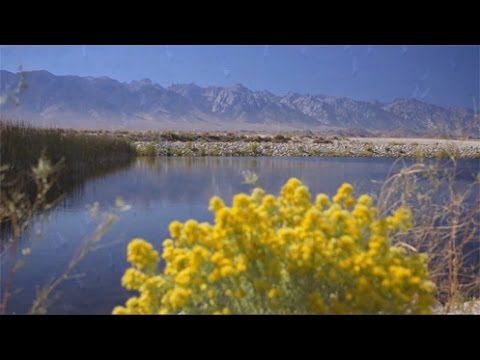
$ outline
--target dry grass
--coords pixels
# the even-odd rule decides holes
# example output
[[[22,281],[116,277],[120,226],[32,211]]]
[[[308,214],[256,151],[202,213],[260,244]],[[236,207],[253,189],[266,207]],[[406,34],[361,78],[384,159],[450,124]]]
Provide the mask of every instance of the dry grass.
[[[438,288],[437,298],[444,306],[447,312],[456,304],[472,297],[476,298],[480,297],[480,201],[479,192],[480,178],[478,174],[470,184],[462,187],[457,180],[460,171],[458,159],[453,156],[447,160],[425,163],[420,162],[402,169],[383,183],[378,200],[381,217],[402,204],[412,208],[414,221],[413,228],[407,233],[393,240],[411,251],[423,252],[428,255],[428,264],[431,275]]]

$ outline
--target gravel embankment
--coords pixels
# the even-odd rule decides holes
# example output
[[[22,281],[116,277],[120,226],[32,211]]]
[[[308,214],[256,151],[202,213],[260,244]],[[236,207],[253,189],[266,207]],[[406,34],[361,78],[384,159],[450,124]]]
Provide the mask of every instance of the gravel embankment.
[[[461,304],[458,304],[452,307],[448,313],[444,306],[438,306],[433,309],[433,314],[448,315],[480,315],[480,300],[471,300],[473,301],[468,301]]]
[[[464,143],[460,142],[412,142],[404,143],[380,141],[363,141],[357,140],[336,140],[329,143],[321,143],[293,141],[283,143],[269,142],[249,142],[245,141],[225,142],[199,142],[163,141],[159,143],[140,141],[133,142],[139,151],[144,151],[147,147],[154,148],[156,153],[165,156],[334,156],[357,157],[422,157],[426,158],[447,157],[452,153],[464,158],[480,158],[480,141],[476,142],[469,141]]]

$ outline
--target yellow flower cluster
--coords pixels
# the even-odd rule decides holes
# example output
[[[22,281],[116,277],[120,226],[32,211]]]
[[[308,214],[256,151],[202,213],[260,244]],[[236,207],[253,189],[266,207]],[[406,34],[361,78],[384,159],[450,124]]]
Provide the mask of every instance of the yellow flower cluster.
[[[129,299],[124,307],[116,306],[114,314],[161,314],[190,313],[197,314],[336,313],[427,313],[434,299],[435,285],[429,281],[424,257],[419,254],[407,254],[403,249],[392,246],[388,241],[394,232],[406,230],[411,224],[411,214],[407,208],[399,208],[388,218],[378,218],[372,199],[366,194],[354,199],[352,186],[344,183],[332,199],[320,193],[313,203],[308,188],[295,178],[291,178],[283,187],[278,197],[268,194],[258,187],[249,194],[235,194],[231,207],[227,207],[219,197],[212,197],[209,208],[215,215],[214,224],[200,223],[190,219],[184,223],[172,222],[169,228],[171,238],[163,242],[164,269],[158,272],[159,255],[150,244],[140,239],[133,240],[128,246],[128,261],[133,265],[123,276],[122,283],[128,290],[139,290],[140,296]]]

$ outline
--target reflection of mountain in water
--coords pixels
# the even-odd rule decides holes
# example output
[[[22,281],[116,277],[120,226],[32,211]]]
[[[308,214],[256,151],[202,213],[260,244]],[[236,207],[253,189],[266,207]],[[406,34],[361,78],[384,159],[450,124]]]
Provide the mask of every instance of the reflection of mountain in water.
[[[210,197],[219,194],[228,204],[235,193],[250,191],[251,186],[244,184],[242,172],[248,170],[256,173],[259,178],[258,186],[262,187],[268,192],[277,194],[288,178],[297,177],[308,185],[313,196],[321,192],[333,195],[343,182],[355,184],[356,194],[379,190],[378,182],[384,180],[392,169],[394,162],[390,159],[318,158],[247,158],[199,157],[160,157],[158,158],[139,158],[129,169],[113,174],[107,178],[95,180],[84,195],[82,203],[92,203],[96,201],[113,203],[116,196],[122,196],[126,201],[141,207],[148,207],[155,202],[166,204],[187,204],[201,206],[207,208]],[[472,182],[478,170],[478,162],[466,161],[462,167],[460,182]],[[397,171],[403,166],[411,164],[411,161],[396,162],[393,170]]]
[[[394,162],[390,159],[362,158],[224,158],[216,157],[194,158],[157,158],[138,158],[131,166],[102,177],[85,182],[82,191],[71,194],[64,208],[54,208],[52,218],[27,263],[16,275],[17,284],[21,284],[22,290],[12,303],[10,311],[20,313],[27,311],[36,295],[36,285],[45,283],[64,270],[73,253],[77,251],[83,236],[94,233],[95,222],[88,222],[89,216],[85,205],[98,201],[102,206],[108,207],[113,205],[117,196],[121,196],[133,207],[127,212],[121,213],[120,219],[101,241],[105,243],[120,241],[118,245],[89,254],[76,271],[86,274],[80,280],[65,281],[61,300],[53,304],[49,312],[63,314],[110,313],[113,307],[126,301],[129,295],[120,285],[120,280],[127,265],[125,253],[128,241],[138,236],[152,242],[159,251],[162,241],[168,237],[168,224],[174,220],[184,221],[191,218],[201,221],[212,221],[212,215],[208,210],[208,202],[212,195],[220,195],[228,204],[235,193],[249,191],[250,186],[243,183],[242,171],[249,170],[259,174],[259,185],[275,195],[289,177],[297,177],[310,187],[312,196],[322,191],[332,196],[342,182],[349,182],[356,185],[356,194],[378,190],[379,184],[373,184],[372,180],[382,181],[386,178]],[[471,169],[478,174],[479,164],[476,160],[460,161],[460,169]],[[474,177],[463,176],[458,182],[462,187],[472,181]],[[395,169],[399,169],[404,165],[399,161]]]
[[[126,158],[116,162],[111,162],[107,164],[102,164],[96,167],[93,173],[91,171],[80,176],[78,174],[74,177],[67,174],[57,190],[59,194],[64,193],[66,196],[66,200],[59,205],[68,208],[81,199],[87,182],[94,181],[98,181],[103,178],[113,175],[129,168],[132,163],[133,159]]]
[[[82,202],[84,190],[87,183],[93,183],[127,168],[131,165],[134,158],[130,157],[123,157],[110,161],[104,161],[93,168],[90,166],[84,167],[80,166],[71,171],[64,169],[60,170],[59,176],[47,194],[46,198],[48,203],[52,203],[55,205],[52,210],[46,212],[50,212],[56,208],[65,209],[76,207],[78,202]],[[27,192],[32,199],[36,194],[36,187],[32,186],[28,186],[32,181],[29,176],[25,175],[20,177],[19,186],[20,192]],[[7,239],[11,236],[11,228],[9,222],[0,222],[0,240]],[[2,247],[0,248],[1,253]]]
[[[160,158],[153,163],[146,159],[138,159],[135,165],[129,170],[108,178],[108,186],[102,186],[102,180],[96,182],[95,188],[102,187],[101,191],[93,191],[91,201],[100,195],[106,201],[112,201],[116,195],[120,195],[139,206],[147,206],[153,201],[159,201],[173,203],[195,204],[207,207],[209,198],[214,195],[221,195],[228,203],[234,194],[240,191],[248,192],[251,187],[243,183],[242,171],[247,170],[255,172],[259,177],[258,185],[270,192],[277,193],[288,178],[297,177],[305,181],[310,187],[312,192],[326,192],[332,195],[342,181],[358,183],[365,177],[357,174],[365,174],[367,169],[371,170],[370,178],[380,179],[390,164],[380,162],[376,164],[346,161],[343,165],[339,160],[334,162],[326,161],[304,161],[306,159],[244,158]]]

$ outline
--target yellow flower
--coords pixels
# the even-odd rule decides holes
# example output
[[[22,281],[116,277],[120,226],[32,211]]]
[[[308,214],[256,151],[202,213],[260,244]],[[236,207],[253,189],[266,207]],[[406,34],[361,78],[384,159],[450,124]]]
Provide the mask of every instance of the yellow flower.
[[[292,178],[282,187],[279,197],[266,193],[260,188],[254,189],[251,194],[236,194],[229,208],[219,197],[212,197],[209,208],[216,214],[212,224],[188,220],[183,224],[174,220],[169,227],[171,238],[163,241],[162,270],[158,269],[160,257],[151,244],[141,239],[135,239],[128,245],[127,258],[132,265],[122,277],[122,285],[129,290],[137,290],[139,295],[128,300],[124,307],[114,307],[113,314],[243,313],[255,313],[428,313],[434,298],[435,285],[429,280],[425,257],[417,254],[407,254],[403,249],[390,245],[390,238],[395,232],[408,229],[411,224],[411,211],[406,208],[399,208],[388,217],[380,218],[370,195],[361,195],[356,201],[353,195],[353,187],[349,184],[342,184],[331,202],[326,194],[318,194],[313,204],[308,188],[298,179]]]
[[[310,194],[307,187],[302,185],[297,187],[294,192],[294,198],[295,202],[299,205],[307,205],[310,201]]]
[[[246,266],[245,261],[240,260],[236,265],[236,270],[238,273],[242,273],[242,272],[246,271],[247,267]]]
[[[225,266],[220,269],[220,275],[223,277],[227,277],[235,273],[235,271],[233,267],[231,266]]]
[[[128,309],[120,306],[117,306],[113,309],[112,314],[117,315],[122,315],[129,314]]]
[[[244,208],[250,205],[250,198],[245,194],[238,194],[233,197],[233,207],[236,208]]]
[[[148,276],[139,270],[134,268],[129,268],[125,273],[122,278],[122,285],[128,290],[138,290],[142,285],[148,278]]]
[[[178,239],[180,236],[182,229],[182,225],[181,223],[177,221],[173,221],[169,226],[169,231],[171,235],[174,239]]]
[[[315,313],[324,313],[328,310],[321,296],[318,292],[315,292],[309,296],[310,300],[309,308],[310,312]]]
[[[277,297],[278,295],[278,290],[273,288],[269,290],[267,296],[272,299],[273,298]]]
[[[240,299],[244,297],[246,295],[245,291],[244,291],[241,289],[237,289],[234,294],[234,296],[236,299]]]
[[[140,269],[155,268],[159,260],[159,256],[158,252],[154,249],[152,245],[144,240],[139,238],[138,238],[131,241],[128,246],[127,251],[127,259],[132,265],[136,266]]]
[[[269,209],[275,206],[276,204],[276,200],[274,196],[269,194],[270,195],[266,195],[263,199],[261,207],[263,207]]]
[[[329,207],[331,205],[329,197],[325,194],[318,194],[316,198],[315,204],[323,208],[325,207]]]
[[[343,205],[348,208],[354,205],[355,201],[355,200],[351,195],[353,191],[353,186],[347,183],[343,183],[337,192],[337,193],[333,198],[334,203]]]
[[[218,196],[214,196],[210,201],[209,208],[210,211],[216,212],[218,211],[225,206],[223,202]]]
[[[212,283],[216,282],[220,277],[220,272],[218,270],[214,270],[213,272],[208,275],[208,281]]]
[[[412,276],[410,280],[410,284],[415,286],[420,284],[421,282],[421,278],[418,276]]]
[[[175,277],[175,281],[177,285],[183,286],[187,285],[190,281],[191,278],[189,269],[188,268],[183,270]]]

